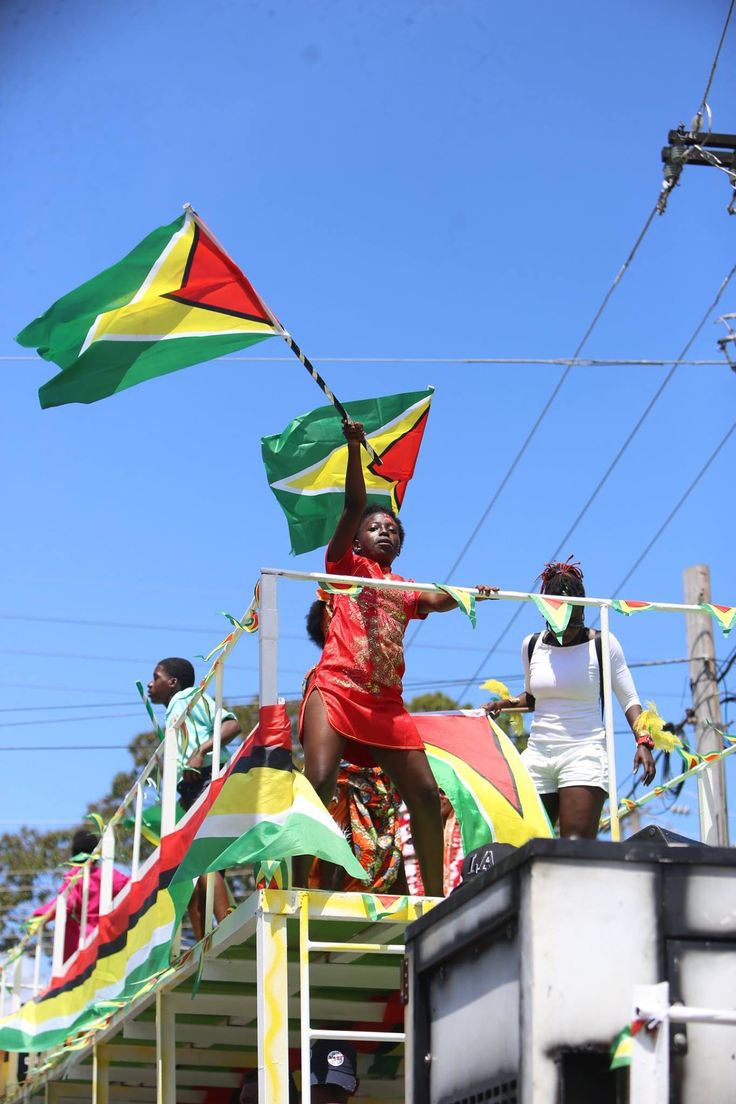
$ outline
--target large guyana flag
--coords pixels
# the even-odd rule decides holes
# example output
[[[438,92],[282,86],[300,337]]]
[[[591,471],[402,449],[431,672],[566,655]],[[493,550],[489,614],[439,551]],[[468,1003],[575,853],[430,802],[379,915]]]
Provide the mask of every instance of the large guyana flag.
[[[63,371],[39,389],[42,408],[73,402],[90,403],[157,376],[236,351],[282,332],[242,272],[214,241],[189,210],[172,223],[153,231],[122,260],[60,299],[19,334],[16,340],[23,346],[36,348],[40,356],[57,364]]]
[[[192,895],[192,880],[204,872],[240,864],[276,862],[305,852],[342,866],[356,879],[364,874],[349,844],[306,778],[292,768],[290,723],[283,704],[260,708],[258,725],[238,749],[225,774],[209,785],[204,796],[163,840],[153,862],[122,891],[113,911],[104,916],[86,948],[72,956],[43,992],[0,1021],[0,1049],[37,1051],[59,1046],[79,1032],[99,1027],[120,1007],[153,988],[168,969],[173,936]]]
[[[269,483],[287,518],[293,553],[298,554],[326,545],[331,538],[344,505],[344,489],[347,460],[347,448],[340,419],[333,406],[325,406],[294,419],[281,434],[262,438],[262,455]],[[381,459],[379,466],[363,451],[363,462],[368,500],[398,512],[403,502],[407,484],[413,474],[433,395],[433,388],[422,391],[357,401],[345,404],[351,419],[363,423],[367,439]]]
[[[448,796],[460,824],[464,853],[491,842],[504,842],[518,847],[533,838],[550,838],[553,834],[544,806],[513,743],[497,723],[481,711],[458,711],[453,713],[417,713],[412,715],[424,743],[430,765],[438,785]]]

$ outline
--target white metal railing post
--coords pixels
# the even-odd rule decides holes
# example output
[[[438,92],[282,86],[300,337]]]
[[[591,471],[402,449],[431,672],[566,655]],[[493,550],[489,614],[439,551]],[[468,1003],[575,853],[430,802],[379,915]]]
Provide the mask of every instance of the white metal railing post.
[[[299,961],[300,983],[300,1027],[302,1104],[311,1104],[311,1019],[310,996],[309,955],[309,892],[302,892],[300,896],[299,927]]]
[[[276,704],[278,699],[278,638],[279,628],[277,582],[277,575],[263,572],[260,578],[259,648],[260,669],[259,678],[259,702],[260,706]]]
[[[171,833],[175,829],[176,819],[177,784],[178,760],[178,731],[175,727],[167,725],[165,733],[163,763],[161,833],[162,837]]]
[[[55,909],[53,947],[52,954],[52,976],[57,977],[62,971],[65,958],[64,950],[67,909],[65,893],[61,893],[57,896]]]
[[[604,711],[604,722],[608,762],[610,826],[612,842],[620,841],[620,827],[618,809],[613,711],[609,617],[609,605],[602,605],[600,609],[601,639],[602,679]]]
[[[91,869],[91,865],[88,861],[84,866],[82,878],[82,900],[80,924],[78,945],[80,947],[84,946],[87,929],[87,921],[89,906],[89,892]]]
[[[632,1044],[630,1074],[630,1104],[669,1104],[669,985],[667,981],[652,985],[634,986],[632,1022],[638,1020],[641,1008],[647,1010],[646,1018],[654,1020],[652,1028],[644,1026],[632,1036]]]
[[[35,998],[40,990],[40,977],[42,953],[43,936],[45,927],[45,920],[42,918],[39,923],[36,933],[36,944],[34,958],[33,995]]]
[[[221,740],[223,701],[224,667],[220,658],[215,662],[215,714],[214,718],[211,777],[213,782],[220,774]],[[212,924],[214,904],[215,882],[216,877],[215,873],[209,873],[206,879],[205,909],[204,922],[204,931],[207,935],[212,929]]]
[[[134,833],[132,852],[131,869],[131,881],[135,882],[137,878],[140,864],[140,856],[142,833],[143,798],[144,796],[143,785],[138,781],[135,791],[135,810]]]
[[[6,966],[4,962],[0,970],[0,1018],[5,1017],[6,1005]]]
[[[113,895],[113,873],[115,850],[114,829],[108,825],[103,832],[101,844],[101,871],[99,913],[100,917],[107,914],[111,911]]]
[[[176,1065],[175,1042],[175,1014],[172,1008],[170,995],[158,989],[156,993],[156,1026],[157,1104],[176,1104]]]

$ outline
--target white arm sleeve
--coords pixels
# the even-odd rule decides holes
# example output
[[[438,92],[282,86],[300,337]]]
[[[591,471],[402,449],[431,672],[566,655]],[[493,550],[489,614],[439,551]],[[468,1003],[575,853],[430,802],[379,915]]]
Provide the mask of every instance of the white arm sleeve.
[[[531,693],[530,688],[530,671],[529,648],[529,643],[531,639],[531,634],[525,637],[522,643],[522,647],[521,651],[524,674],[524,691],[527,693]]]
[[[621,645],[615,636],[609,633],[612,683],[614,691],[621,707],[624,712],[633,705],[640,705],[640,703],[632,677],[627,665]]]

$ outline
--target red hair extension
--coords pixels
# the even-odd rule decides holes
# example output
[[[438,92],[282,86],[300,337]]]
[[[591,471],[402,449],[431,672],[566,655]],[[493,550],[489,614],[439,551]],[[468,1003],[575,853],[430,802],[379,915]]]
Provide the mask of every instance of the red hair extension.
[[[554,577],[561,575],[571,577],[582,582],[583,578],[583,574],[580,568],[579,562],[573,562],[573,557],[571,554],[565,562],[550,562],[545,564],[544,568],[539,577],[541,581],[542,592]]]

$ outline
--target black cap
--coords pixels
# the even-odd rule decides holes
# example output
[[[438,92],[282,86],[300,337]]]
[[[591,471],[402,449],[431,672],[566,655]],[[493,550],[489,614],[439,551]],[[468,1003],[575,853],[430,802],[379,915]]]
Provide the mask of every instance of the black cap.
[[[355,1048],[348,1042],[328,1040],[318,1040],[313,1043],[311,1050],[311,1085],[336,1085],[353,1093],[357,1087],[357,1056]]]

